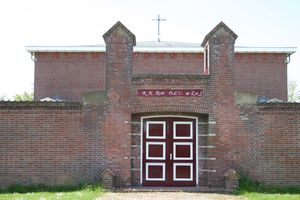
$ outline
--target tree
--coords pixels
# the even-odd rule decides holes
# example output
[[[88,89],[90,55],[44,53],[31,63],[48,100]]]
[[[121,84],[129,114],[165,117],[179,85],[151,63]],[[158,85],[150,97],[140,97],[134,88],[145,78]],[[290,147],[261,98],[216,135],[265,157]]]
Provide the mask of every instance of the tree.
[[[5,93],[0,96],[0,101],[9,101],[11,99],[7,98],[7,95]]]
[[[297,80],[291,80],[290,78],[288,85],[288,102],[300,102],[300,91],[296,89],[298,88],[297,87],[298,85]]]
[[[22,94],[17,94],[13,96],[15,101],[33,101],[34,99],[34,94],[33,92],[29,94],[30,93],[25,92]]]

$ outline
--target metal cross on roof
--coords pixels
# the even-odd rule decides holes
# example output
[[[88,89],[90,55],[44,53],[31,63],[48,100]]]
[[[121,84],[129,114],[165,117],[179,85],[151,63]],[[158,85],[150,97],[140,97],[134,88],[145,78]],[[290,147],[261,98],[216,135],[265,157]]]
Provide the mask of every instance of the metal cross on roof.
[[[158,40],[160,43],[160,22],[162,21],[166,21],[166,19],[161,19],[159,14],[157,19],[152,19],[152,21],[157,21],[158,23]]]

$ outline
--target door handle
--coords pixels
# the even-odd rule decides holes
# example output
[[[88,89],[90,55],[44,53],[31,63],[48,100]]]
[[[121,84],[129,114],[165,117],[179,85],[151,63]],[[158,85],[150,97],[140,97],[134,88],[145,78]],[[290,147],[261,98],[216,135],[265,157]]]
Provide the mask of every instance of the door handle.
[[[170,155],[170,160],[172,160],[172,152]]]

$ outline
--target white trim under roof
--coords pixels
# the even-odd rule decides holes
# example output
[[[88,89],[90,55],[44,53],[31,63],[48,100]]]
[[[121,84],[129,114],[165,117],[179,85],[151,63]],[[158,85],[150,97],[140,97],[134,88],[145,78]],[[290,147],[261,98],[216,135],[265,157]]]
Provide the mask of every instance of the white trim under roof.
[[[133,51],[139,53],[137,52],[146,53],[203,53],[203,49],[200,45],[200,43],[191,43],[169,42],[140,42],[134,47]],[[40,52],[105,52],[106,48],[105,43],[101,45],[77,46],[26,46],[25,48],[29,53]],[[297,48],[295,47],[249,47],[235,46],[235,53],[281,53],[292,54],[296,52]]]
[[[235,53],[286,53],[291,55],[297,51],[297,48],[295,47],[247,47],[235,46]]]
[[[36,52],[105,52],[106,50],[105,45],[101,46],[26,46],[25,48],[29,53]]]

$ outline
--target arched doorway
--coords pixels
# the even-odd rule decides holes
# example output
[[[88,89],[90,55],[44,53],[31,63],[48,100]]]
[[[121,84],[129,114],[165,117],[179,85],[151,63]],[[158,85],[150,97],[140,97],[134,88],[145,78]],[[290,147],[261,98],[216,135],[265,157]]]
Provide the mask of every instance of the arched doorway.
[[[196,186],[198,183],[198,175],[197,171],[198,167],[197,141],[197,126],[198,122],[196,117],[168,116],[156,116],[154,117],[142,117],[141,124],[142,125],[141,132],[141,164],[142,172],[141,177],[143,186]]]

